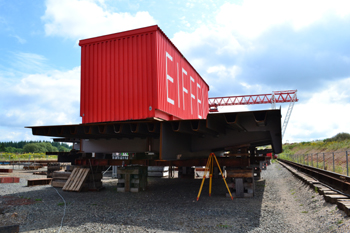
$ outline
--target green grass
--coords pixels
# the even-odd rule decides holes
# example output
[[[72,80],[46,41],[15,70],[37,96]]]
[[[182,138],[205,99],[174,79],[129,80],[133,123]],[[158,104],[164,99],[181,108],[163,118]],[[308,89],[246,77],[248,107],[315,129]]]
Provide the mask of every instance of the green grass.
[[[303,211],[300,213],[308,213],[308,211]]]
[[[60,206],[64,206],[64,202],[61,202],[56,205]]]
[[[346,168],[338,165],[335,165],[335,172],[341,174],[345,174],[346,172]]]
[[[289,154],[293,154],[297,153],[297,151],[303,150],[305,154],[312,150],[317,150],[327,152],[338,150],[342,150],[341,149],[345,150],[350,148],[350,139],[345,139],[347,140],[335,141],[326,141],[328,140],[320,141],[316,141],[304,142],[288,144],[283,145],[283,153],[278,156]]]
[[[341,219],[337,221],[337,223],[338,225],[343,223],[343,219]]]
[[[323,140],[315,141],[286,144],[283,145],[283,152],[278,155],[278,158],[304,164],[322,169],[325,168],[326,170],[333,171],[333,167],[332,152],[334,152],[335,159],[334,172],[346,175],[345,151],[350,151],[350,139],[345,137],[334,137],[332,138]],[[325,153],[325,164],[323,161],[323,157]],[[350,158],[350,152],[349,155]]]
[[[47,159],[52,160],[57,159],[57,156],[55,155],[48,155],[48,156],[44,153],[25,153],[21,154],[19,153],[15,153],[1,152],[0,155],[0,160],[10,161],[11,160],[45,160]]]

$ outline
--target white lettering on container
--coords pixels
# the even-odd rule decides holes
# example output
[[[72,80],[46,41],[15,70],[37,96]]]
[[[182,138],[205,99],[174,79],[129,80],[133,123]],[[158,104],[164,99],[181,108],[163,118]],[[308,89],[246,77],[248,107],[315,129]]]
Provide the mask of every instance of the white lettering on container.
[[[191,116],[193,113],[192,99],[196,100],[195,99],[195,97],[192,93],[192,81],[194,84],[195,80],[190,76],[190,88],[191,102]]]
[[[184,81],[183,74],[187,75],[187,71],[183,68],[182,69],[182,80],[183,94],[183,110],[185,110],[185,98],[184,94],[187,93],[188,95],[188,91],[184,86]]]
[[[201,88],[201,87],[197,82],[197,104],[198,114],[198,118],[202,119],[202,116],[200,114],[200,109],[199,104],[201,104],[201,100],[199,99],[200,93],[198,93],[198,90],[202,89]]]
[[[168,76],[167,63],[168,57],[172,62],[173,60],[173,59],[166,51],[166,79],[167,77],[166,81],[166,85],[167,97],[167,101],[173,105],[174,105],[174,100],[170,98],[169,99],[168,88],[168,80],[172,82],[173,84],[174,82],[173,78],[169,75]]]
[[[180,80],[179,77],[179,68],[181,69],[182,85],[182,94],[183,110],[185,110],[185,105],[186,101],[190,101],[191,114],[192,116],[198,114],[198,119],[202,119],[205,114],[205,110],[202,104],[204,97],[204,93],[199,83],[196,83],[195,79],[191,75],[189,81],[189,88],[188,85],[188,81],[185,86],[186,76],[190,75],[183,67],[179,67],[179,63],[177,61],[175,70],[177,79],[176,81],[175,88],[177,85],[178,104],[178,108],[181,108]],[[174,84],[175,80],[168,73],[168,59],[174,63],[173,57],[166,51],[166,90],[167,100],[170,104],[175,105],[176,93],[174,99],[169,98],[169,81]],[[185,94],[189,94],[189,96],[185,98]],[[193,90],[194,87],[197,90]],[[175,94],[176,92],[170,92]],[[195,102],[193,105],[193,100]],[[196,106],[197,108],[197,113],[196,110]]]
[[[178,108],[180,108],[180,95],[179,80],[179,71],[178,62],[177,65],[177,82],[178,86],[177,84],[178,94]]]

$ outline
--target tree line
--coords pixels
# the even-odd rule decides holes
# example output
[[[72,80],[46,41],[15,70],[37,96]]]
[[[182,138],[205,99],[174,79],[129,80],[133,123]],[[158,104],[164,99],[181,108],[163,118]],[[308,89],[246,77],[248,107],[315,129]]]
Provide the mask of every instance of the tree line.
[[[0,152],[17,153],[35,153],[56,152],[67,152],[71,150],[72,148],[73,147],[65,143],[56,142],[44,141],[23,141],[15,142],[9,141],[11,142],[0,142]]]

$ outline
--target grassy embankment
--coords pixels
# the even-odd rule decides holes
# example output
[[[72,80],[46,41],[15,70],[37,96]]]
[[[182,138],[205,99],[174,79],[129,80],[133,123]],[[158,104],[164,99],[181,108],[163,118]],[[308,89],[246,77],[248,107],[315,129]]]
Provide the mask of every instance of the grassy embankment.
[[[24,154],[19,153],[15,153],[1,152],[0,155],[0,160],[3,161],[23,160],[25,161],[42,160],[57,160],[57,156],[55,155],[48,155],[48,156],[44,153],[22,153]]]
[[[279,154],[279,158],[293,161],[328,170],[343,174],[347,174],[347,154],[348,156],[348,163],[350,167],[350,135],[346,133],[340,133],[333,137],[322,141],[316,141],[296,143],[286,144],[283,145],[283,153]]]

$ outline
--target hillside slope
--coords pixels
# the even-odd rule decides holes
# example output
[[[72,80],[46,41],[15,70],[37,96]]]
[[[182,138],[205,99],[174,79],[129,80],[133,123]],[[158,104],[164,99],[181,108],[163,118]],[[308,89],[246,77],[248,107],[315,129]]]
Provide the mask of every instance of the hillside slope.
[[[307,154],[324,153],[337,152],[350,150],[350,134],[346,133],[340,133],[334,136],[334,137],[323,140],[307,142],[295,143],[290,143],[283,144],[283,153],[280,154],[282,155],[288,155],[286,154],[293,155]]]

